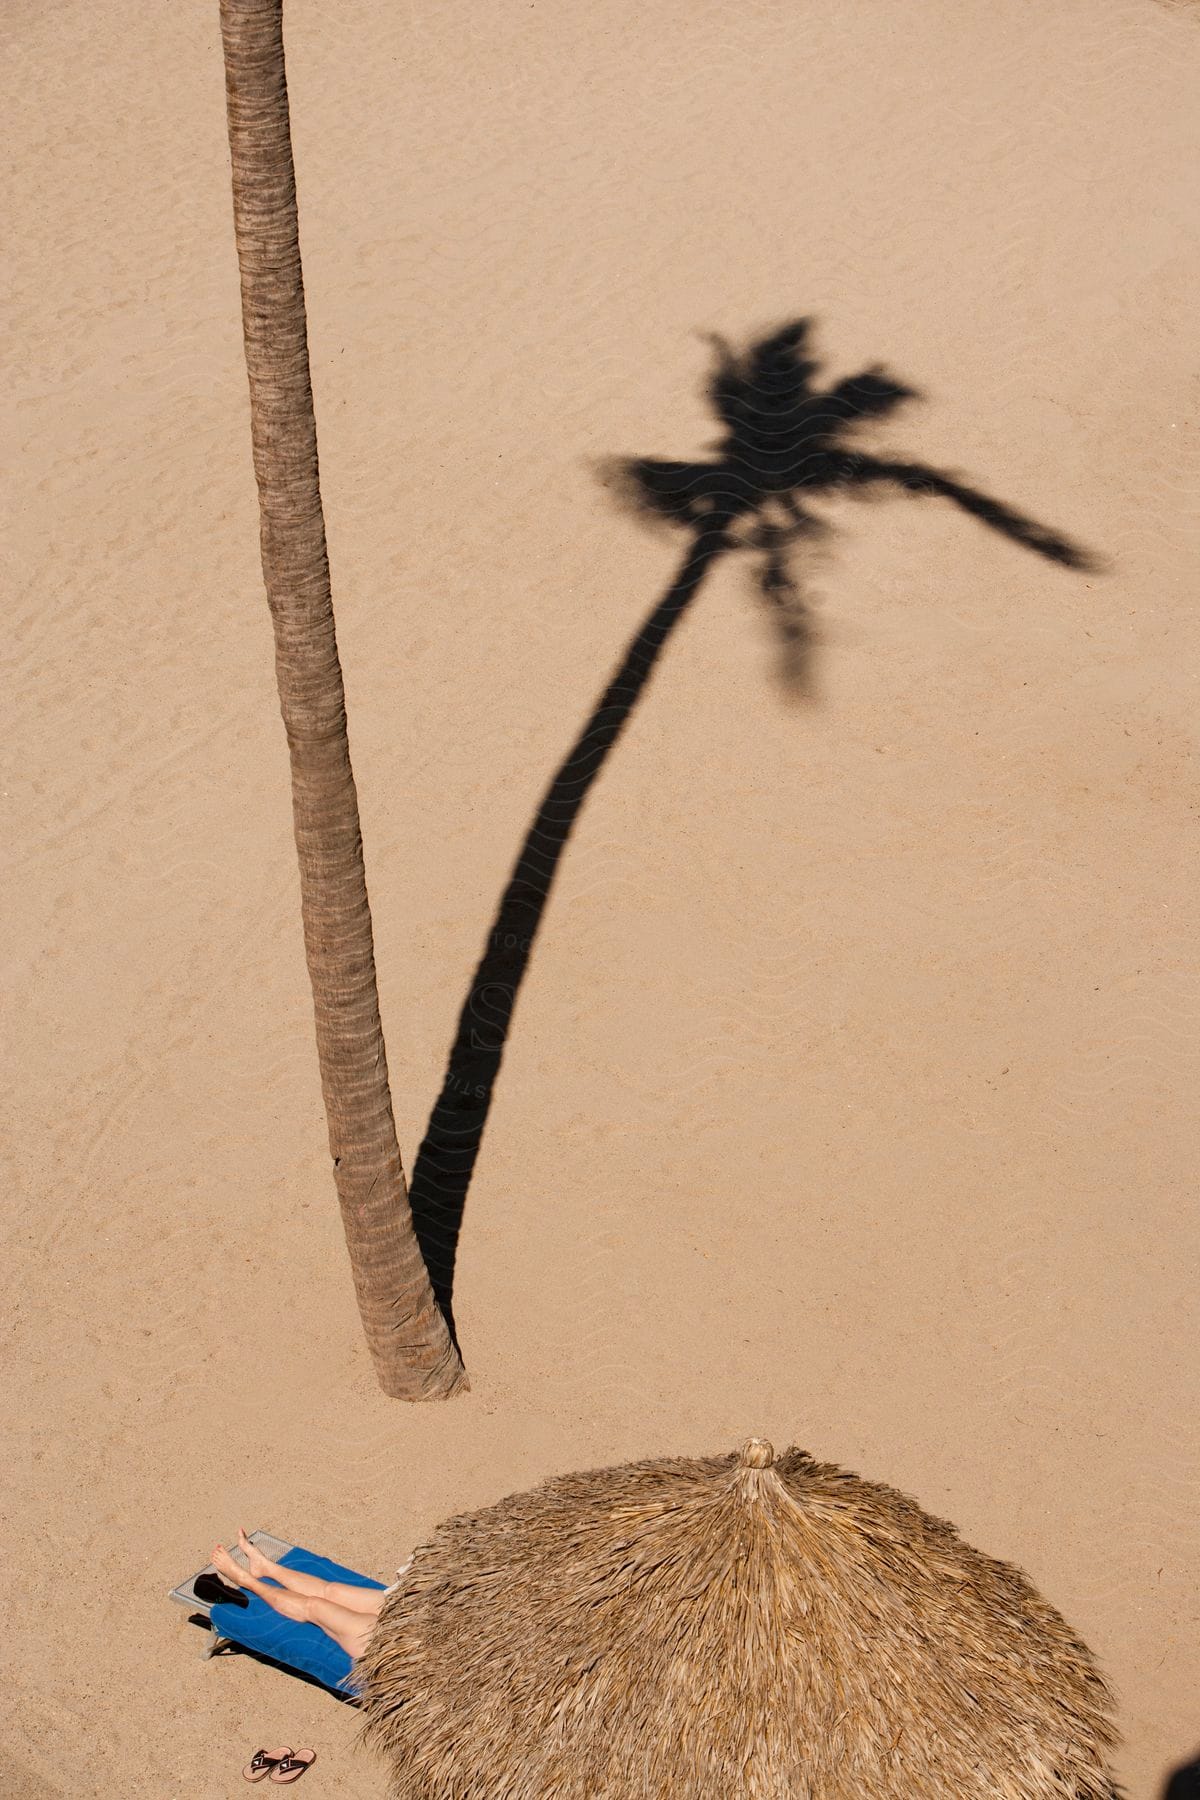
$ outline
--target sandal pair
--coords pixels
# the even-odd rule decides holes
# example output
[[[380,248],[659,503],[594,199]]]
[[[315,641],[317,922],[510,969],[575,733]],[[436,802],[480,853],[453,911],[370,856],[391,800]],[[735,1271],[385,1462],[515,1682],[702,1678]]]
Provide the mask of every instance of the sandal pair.
[[[297,1780],[316,1759],[316,1750],[304,1749],[293,1751],[289,1746],[272,1751],[257,1749],[249,1764],[242,1771],[245,1780],[256,1783],[268,1777],[276,1785],[287,1785]]]

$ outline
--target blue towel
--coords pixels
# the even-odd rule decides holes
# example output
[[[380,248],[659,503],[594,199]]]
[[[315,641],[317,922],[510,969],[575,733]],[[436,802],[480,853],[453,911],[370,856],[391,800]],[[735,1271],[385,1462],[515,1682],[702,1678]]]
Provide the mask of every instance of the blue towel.
[[[257,1595],[246,1593],[247,1607],[221,1602],[211,1607],[211,1623],[217,1633],[273,1660],[308,1675],[336,1693],[354,1692],[347,1682],[352,1668],[351,1658],[325,1633],[315,1625],[290,1621],[274,1611]],[[385,1585],[297,1546],[283,1555],[280,1565],[326,1579],[379,1590]]]

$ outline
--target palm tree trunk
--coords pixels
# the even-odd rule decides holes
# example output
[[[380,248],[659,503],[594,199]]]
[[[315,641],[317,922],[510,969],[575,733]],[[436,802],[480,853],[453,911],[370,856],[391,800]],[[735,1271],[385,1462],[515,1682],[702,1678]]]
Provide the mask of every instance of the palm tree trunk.
[[[413,1399],[444,1398],[466,1384],[464,1370],[438,1307],[414,1233],[393,1118],[380,1016],[356,792],[349,754],[342,675],[337,649],[319,480],[282,35],[282,0],[220,0],[234,202],[255,469],[260,501],[262,567],[274,627],[277,681],[289,748],[305,948],[313,994],[319,1063],[335,1176],[361,1317],[380,1384],[390,1396]]]

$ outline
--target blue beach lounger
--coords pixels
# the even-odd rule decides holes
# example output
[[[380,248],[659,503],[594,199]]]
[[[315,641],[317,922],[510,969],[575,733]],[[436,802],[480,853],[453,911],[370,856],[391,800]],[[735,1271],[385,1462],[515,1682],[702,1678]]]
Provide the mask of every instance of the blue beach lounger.
[[[350,1657],[315,1625],[290,1621],[278,1614],[256,1595],[245,1593],[246,1606],[221,1602],[209,1605],[197,1597],[193,1586],[202,1574],[216,1574],[211,1564],[171,1592],[170,1599],[207,1618],[213,1636],[203,1654],[207,1659],[228,1644],[235,1644],[310,1678],[344,1698],[353,1698]],[[300,1547],[292,1545],[258,1530],[250,1535],[250,1541],[273,1561],[306,1574],[379,1590],[386,1585]],[[244,1560],[236,1549],[231,1552],[239,1563]]]

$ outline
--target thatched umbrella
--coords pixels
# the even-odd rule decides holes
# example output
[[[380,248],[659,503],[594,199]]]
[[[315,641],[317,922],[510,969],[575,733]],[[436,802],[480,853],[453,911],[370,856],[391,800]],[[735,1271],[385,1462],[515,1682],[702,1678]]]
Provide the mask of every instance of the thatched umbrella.
[[[1016,1569],[978,1553],[906,1496],[790,1450],[777,1461],[769,1444],[752,1439],[737,1456],[647,1462],[566,1476],[440,1526],[386,1604],[360,1666],[368,1741],[388,1757],[397,1800],[805,1800],[1109,1800],[1110,1696],[1088,1650]]]

